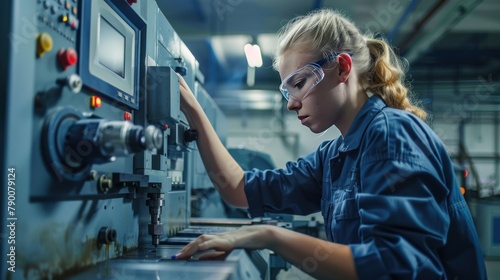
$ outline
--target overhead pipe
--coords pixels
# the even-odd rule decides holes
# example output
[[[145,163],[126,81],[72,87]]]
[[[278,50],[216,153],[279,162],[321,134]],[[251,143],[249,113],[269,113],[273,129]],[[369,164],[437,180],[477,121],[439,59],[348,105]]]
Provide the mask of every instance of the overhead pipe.
[[[406,40],[402,46],[402,49],[411,44],[412,47],[407,50],[404,54],[405,57],[408,62],[412,62],[413,60],[417,59],[421,52],[425,51],[435,42],[461,20],[480,3],[483,1],[481,0],[463,0],[458,3],[452,2],[455,6],[450,9],[447,14],[442,16],[442,21],[438,23],[432,33],[426,34],[420,34],[419,38],[413,39],[417,34],[411,34],[410,40]],[[442,5],[441,2],[447,2],[443,0],[434,7],[438,7],[430,12],[428,18],[427,16],[415,26],[417,28],[422,24],[426,23],[437,10],[442,9]]]
[[[405,10],[403,14],[398,20],[394,27],[386,37],[387,41],[391,42],[397,34],[408,18],[411,13],[419,3],[421,1],[419,0],[412,0],[408,5]]]
[[[432,16],[448,1],[446,0],[441,0],[437,3],[436,3],[422,19],[414,25],[414,27],[412,31],[404,40],[400,45],[399,48],[403,50],[407,47],[419,32],[419,30],[425,23],[429,21]]]

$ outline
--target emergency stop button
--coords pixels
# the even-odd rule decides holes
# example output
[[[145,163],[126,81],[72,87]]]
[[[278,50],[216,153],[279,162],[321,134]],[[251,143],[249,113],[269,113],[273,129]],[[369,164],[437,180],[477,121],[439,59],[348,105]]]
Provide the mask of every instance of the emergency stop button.
[[[69,48],[65,49],[60,49],[57,55],[59,63],[63,70],[66,70],[67,68],[76,64],[78,60],[78,55],[76,51],[72,48]]]

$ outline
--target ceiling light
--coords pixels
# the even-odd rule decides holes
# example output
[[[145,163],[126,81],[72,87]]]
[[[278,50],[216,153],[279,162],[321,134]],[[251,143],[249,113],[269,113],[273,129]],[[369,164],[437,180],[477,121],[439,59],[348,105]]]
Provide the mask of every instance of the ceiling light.
[[[246,44],[244,47],[244,50],[249,67],[261,67],[263,63],[262,61],[262,57],[260,49],[261,48],[257,45]]]

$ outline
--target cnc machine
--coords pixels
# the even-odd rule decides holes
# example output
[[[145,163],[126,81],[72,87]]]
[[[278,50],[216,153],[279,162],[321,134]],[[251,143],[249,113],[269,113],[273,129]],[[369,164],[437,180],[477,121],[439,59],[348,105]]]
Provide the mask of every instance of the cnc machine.
[[[170,257],[199,234],[224,232],[256,221],[246,219],[216,223],[194,223],[191,219],[191,193],[193,189],[209,188],[210,184],[196,152],[196,131],[190,129],[180,109],[178,74],[182,76],[203,104],[221,139],[225,139],[224,117],[203,87],[204,79],[196,59],[152,0],[10,0],[4,2],[1,23],[4,42],[0,48],[2,151],[1,175],[2,258],[0,274],[2,279],[262,279],[270,277],[269,251],[235,250],[222,261],[173,261]]]

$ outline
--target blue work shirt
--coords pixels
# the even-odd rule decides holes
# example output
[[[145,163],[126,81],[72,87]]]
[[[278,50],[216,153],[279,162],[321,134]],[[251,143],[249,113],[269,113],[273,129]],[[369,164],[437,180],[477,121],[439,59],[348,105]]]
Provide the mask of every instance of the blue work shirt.
[[[388,107],[378,95],[372,95],[357,115],[346,135],[322,143],[317,150],[293,162],[287,163],[285,168],[265,171],[254,170],[245,172],[245,190],[248,201],[250,214],[254,217],[263,216],[264,212],[299,214],[304,215],[321,211],[324,218],[326,234],[329,241],[350,245],[359,279],[487,279],[486,270],[475,227],[467,205],[460,191],[450,158],[440,139],[428,126],[416,116],[405,111]]]

